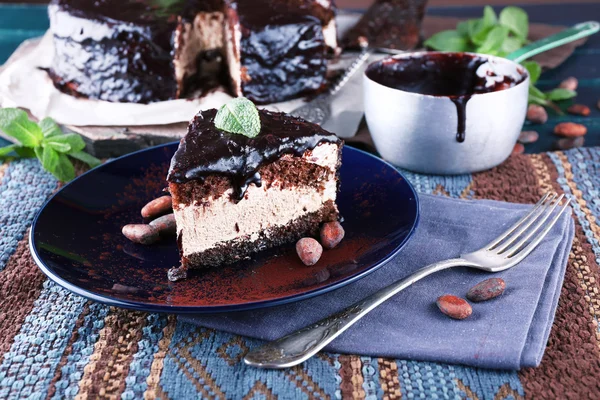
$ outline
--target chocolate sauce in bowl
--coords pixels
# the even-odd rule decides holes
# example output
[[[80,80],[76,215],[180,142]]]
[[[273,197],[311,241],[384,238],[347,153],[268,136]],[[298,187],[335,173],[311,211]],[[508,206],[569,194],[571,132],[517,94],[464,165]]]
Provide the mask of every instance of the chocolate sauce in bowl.
[[[486,70],[485,74],[477,74],[479,67],[488,62],[487,58],[472,54],[464,53],[437,53],[433,52],[400,58],[390,58],[371,64],[365,73],[371,80],[388,87],[408,92],[441,97],[447,97],[455,104],[457,112],[457,126],[456,141],[461,142],[465,141],[466,118],[466,105],[472,95],[493,92],[510,88],[515,86],[526,79],[526,75],[521,73],[519,79],[509,75],[497,75],[492,68]]]

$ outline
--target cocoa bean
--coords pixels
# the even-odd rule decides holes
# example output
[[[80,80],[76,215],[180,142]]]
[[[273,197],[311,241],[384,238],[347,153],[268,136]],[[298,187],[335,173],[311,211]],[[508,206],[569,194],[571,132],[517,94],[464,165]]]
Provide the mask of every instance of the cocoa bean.
[[[452,295],[443,295],[437,299],[436,303],[441,312],[448,316],[452,318],[461,320],[469,317],[472,313],[472,308],[469,303],[465,300],[459,297]]]
[[[583,136],[588,132],[586,126],[580,124],[569,122],[558,123],[554,128],[554,132],[556,135],[571,138]]]
[[[517,142],[514,147],[512,151],[512,154],[520,154],[524,153],[524,148],[523,144]]]
[[[145,224],[128,224],[123,227],[122,230],[123,235],[133,242],[146,245],[154,243],[159,240],[159,234],[157,230],[153,227],[149,225]]]
[[[591,111],[589,107],[585,105],[581,104],[574,104],[567,108],[567,112],[574,115],[587,116],[589,116]]]
[[[172,200],[171,196],[162,196],[147,203],[142,209],[141,212],[142,217],[147,218],[153,218],[171,211],[172,209]]]
[[[527,144],[535,142],[539,139],[539,133],[535,131],[530,130],[526,131],[522,131],[519,136],[518,141],[523,144]]]
[[[506,284],[502,278],[490,278],[481,282],[474,286],[468,291],[466,298],[474,302],[480,302],[489,300],[498,296],[502,294],[506,288]]]
[[[585,139],[583,136],[579,136],[581,137],[571,138],[562,138],[556,141],[555,144],[555,148],[558,150],[568,150],[574,148],[581,147],[584,145]]]
[[[322,246],[326,249],[331,249],[335,247],[340,243],[344,236],[345,232],[342,225],[337,221],[325,223],[321,228],[320,233],[321,242]]]
[[[530,104],[528,107],[526,117],[530,122],[537,124],[543,124],[547,122],[548,116],[547,112],[542,106],[535,104]]]
[[[312,238],[301,238],[296,244],[296,249],[297,253],[301,260],[305,265],[310,266],[316,264],[320,258],[323,252],[323,248],[320,243],[316,240]]]
[[[575,91],[576,90],[578,86],[578,82],[577,78],[573,77],[568,77],[559,84],[559,88],[562,88]]]
[[[174,214],[171,213],[158,218],[148,224],[153,227],[162,235],[174,235],[176,232],[176,223],[175,219]]]

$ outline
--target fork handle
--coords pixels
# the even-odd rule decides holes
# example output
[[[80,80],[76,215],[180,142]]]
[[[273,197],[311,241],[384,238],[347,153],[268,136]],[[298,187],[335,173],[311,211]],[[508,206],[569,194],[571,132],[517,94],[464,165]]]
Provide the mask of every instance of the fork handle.
[[[288,335],[264,345],[251,351],[245,356],[244,361],[247,365],[263,368],[285,368],[300,364],[314,355],[356,322],[372,310],[402,290],[432,273],[457,266],[467,266],[473,264],[463,259],[457,258],[438,262],[429,265],[417,271],[409,276],[382,289],[366,298],[339,312]]]

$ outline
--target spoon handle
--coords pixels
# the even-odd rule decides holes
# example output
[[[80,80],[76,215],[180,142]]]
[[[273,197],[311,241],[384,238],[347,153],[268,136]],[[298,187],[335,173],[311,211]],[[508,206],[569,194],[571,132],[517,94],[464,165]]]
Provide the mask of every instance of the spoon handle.
[[[506,58],[514,61],[518,63],[538,54],[562,45],[582,38],[594,34],[600,30],[600,24],[594,20],[577,24],[572,27],[540,40],[529,44],[509,54]]]

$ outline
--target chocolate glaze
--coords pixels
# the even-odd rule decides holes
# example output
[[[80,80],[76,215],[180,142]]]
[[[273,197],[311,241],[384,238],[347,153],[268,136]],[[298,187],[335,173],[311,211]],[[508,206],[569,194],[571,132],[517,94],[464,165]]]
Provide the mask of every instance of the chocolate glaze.
[[[465,53],[425,53],[420,55],[397,59],[390,58],[378,63],[371,64],[366,72],[367,76],[374,81],[385,86],[409,92],[442,97],[448,97],[456,106],[458,119],[456,140],[463,143],[465,137],[466,115],[466,105],[472,95],[493,92],[510,88],[526,80],[526,75],[522,74],[519,79],[507,75],[501,76],[497,75],[490,70],[485,75],[481,76],[476,73],[479,67],[487,62],[487,58]]]
[[[237,26],[241,33],[240,43],[234,44],[240,48],[240,63],[242,71],[241,86],[243,95],[258,104],[278,102],[320,90],[325,87],[327,68],[327,48],[324,41],[322,26],[324,22],[316,16],[333,17],[322,11],[322,7],[317,5],[316,1],[280,0],[228,0],[228,18],[231,26]]]
[[[425,12],[426,0],[376,0],[364,14],[357,24],[345,35],[343,42],[345,47],[359,47],[359,37],[366,37],[370,46],[375,47],[390,48],[408,50],[416,48],[421,40],[421,23]]]
[[[185,136],[181,141],[178,149],[172,159],[167,179],[170,183],[181,183],[193,180],[201,180],[210,175],[221,175],[229,178],[233,188],[233,199],[238,201],[242,199],[249,184],[254,182],[257,186],[261,185],[259,170],[263,165],[273,162],[285,154],[291,154],[298,157],[302,156],[305,151],[314,149],[318,144],[325,142],[341,145],[342,141],[335,134],[325,131],[319,126],[289,115],[262,110],[259,111],[261,122],[261,132],[257,137],[252,138],[219,130],[214,125],[213,121],[217,110],[211,109],[199,113],[192,121]]]

